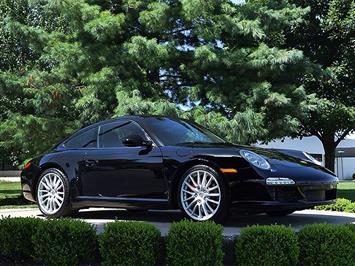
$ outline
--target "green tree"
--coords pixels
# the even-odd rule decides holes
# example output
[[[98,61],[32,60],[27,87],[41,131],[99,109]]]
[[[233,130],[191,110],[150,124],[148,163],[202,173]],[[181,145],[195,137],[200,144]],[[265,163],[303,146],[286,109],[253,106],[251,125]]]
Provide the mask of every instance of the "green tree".
[[[355,129],[355,4],[355,0],[292,0],[291,2],[302,7],[310,6],[310,12],[306,15],[304,23],[300,24],[286,35],[286,46],[301,50],[309,61],[306,73],[299,77],[299,81],[304,87],[309,95],[307,101],[308,107],[299,115],[300,129],[297,134],[301,136],[316,135],[321,141],[325,151],[325,165],[329,170],[334,170],[335,148],[347,135]]]
[[[6,0],[0,5],[1,25],[0,45],[5,45],[10,52],[1,52],[1,58],[9,59],[1,66],[0,101],[4,102],[0,127],[0,148],[7,154],[11,151],[16,151],[16,161],[21,161],[43,151],[58,140],[78,128],[104,118],[127,114],[165,114],[193,119],[213,129],[233,142],[249,143],[259,139],[270,139],[288,134],[299,126],[296,114],[305,108],[306,95],[302,86],[296,84],[298,76],[304,65],[303,54],[298,49],[282,47],[285,43],[285,33],[298,26],[309,9],[289,4],[286,0],[272,1],[259,0],[249,1],[245,4],[236,4],[227,0],[173,0],[159,1],[125,0],[118,3],[113,1],[77,0],[51,1],[41,0]],[[8,55],[24,60],[14,67],[6,62],[15,62]],[[188,107],[189,111],[182,111],[181,106]],[[24,9],[20,12],[15,9],[20,7]]]
[[[40,1],[30,2],[26,0],[5,0],[0,3],[0,104],[0,152],[3,157],[14,164],[19,164],[25,159],[41,152],[50,147],[59,139],[68,134],[73,124],[72,120],[75,116],[75,112],[70,108],[73,97],[72,91],[66,90],[66,84],[54,84],[50,82],[52,75],[40,70],[51,66],[42,58],[43,54],[44,44],[55,29],[65,26],[65,21],[55,16],[55,10],[49,8]]]

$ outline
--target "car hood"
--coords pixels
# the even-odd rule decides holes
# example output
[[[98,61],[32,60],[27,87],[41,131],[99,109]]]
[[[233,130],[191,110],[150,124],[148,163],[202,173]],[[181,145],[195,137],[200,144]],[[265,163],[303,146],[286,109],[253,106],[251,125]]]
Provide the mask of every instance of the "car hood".
[[[291,168],[298,168],[303,167],[312,168],[316,170],[319,170],[328,174],[335,176],[335,174],[327,169],[308,160],[285,153],[280,150],[271,149],[255,147],[244,145],[237,145],[229,143],[214,143],[210,144],[200,143],[191,143],[191,144],[182,145],[191,148],[196,151],[193,153],[215,156],[235,156],[240,157],[240,150],[247,150],[252,151],[262,156],[267,159],[271,166],[278,169]]]

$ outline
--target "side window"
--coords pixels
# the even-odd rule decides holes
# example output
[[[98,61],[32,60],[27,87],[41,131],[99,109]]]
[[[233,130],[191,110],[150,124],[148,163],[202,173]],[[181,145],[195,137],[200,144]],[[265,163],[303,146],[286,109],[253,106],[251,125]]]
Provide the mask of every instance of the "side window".
[[[96,148],[97,146],[97,135],[98,127],[95,127],[84,132],[79,135],[72,138],[65,143],[65,147],[72,148]]]
[[[101,148],[118,147],[126,146],[122,143],[125,138],[126,138],[133,135],[138,135],[142,137],[146,141],[147,137],[145,133],[136,123],[132,122],[128,122],[124,123],[120,122],[121,123],[112,123],[104,125],[100,127],[99,138],[99,147]]]

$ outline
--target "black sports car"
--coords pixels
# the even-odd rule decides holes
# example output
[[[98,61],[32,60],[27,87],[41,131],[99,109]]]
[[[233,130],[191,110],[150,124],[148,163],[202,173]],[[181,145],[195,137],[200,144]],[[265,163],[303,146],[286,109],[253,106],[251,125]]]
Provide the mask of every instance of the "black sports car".
[[[50,217],[63,216],[82,208],[95,207],[117,207],[129,209],[170,209],[179,208],[189,218],[199,221],[211,219],[222,221],[231,206],[247,212],[265,212],[270,215],[280,216],[289,214],[296,210],[308,208],[316,205],[333,203],[336,198],[337,177],[333,173],[322,167],[308,154],[291,150],[270,150],[231,144],[197,124],[183,120],[164,117],[126,116],[97,123],[80,130],[57,145],[50,151],[29,161],[25,166],[21,174],[22,187],[25,198],[38,203],[39,208],[44,215]]]

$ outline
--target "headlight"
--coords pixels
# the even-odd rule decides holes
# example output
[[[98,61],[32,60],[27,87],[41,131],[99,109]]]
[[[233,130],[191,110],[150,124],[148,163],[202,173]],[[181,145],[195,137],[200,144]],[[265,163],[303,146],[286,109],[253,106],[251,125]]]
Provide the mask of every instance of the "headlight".
[[[309,160],[315,164],[320,165],[321,165],[321,162],[320,162],[314,158],[314,157],[309,154],[305,152],[302,153],[309,159]]]
[[[240,155],[249,162],[255,166],[259,168],[264,170],[268,170],[270,169],[270,165],[264,158],[257,154],[253,152],[245,150],[240,150]]]

